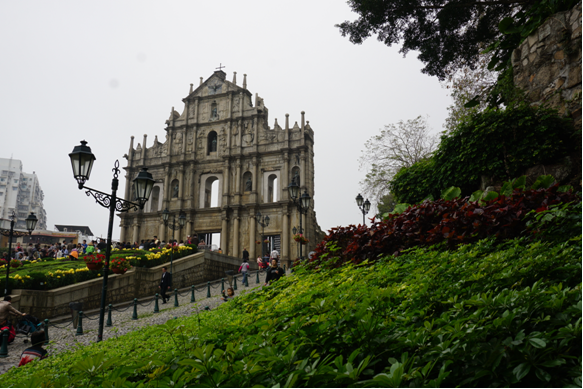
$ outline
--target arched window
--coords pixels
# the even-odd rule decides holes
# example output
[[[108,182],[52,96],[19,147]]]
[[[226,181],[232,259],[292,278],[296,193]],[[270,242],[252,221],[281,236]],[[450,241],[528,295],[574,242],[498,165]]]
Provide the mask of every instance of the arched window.
[[[295,183],[299,186],[301,187],[300,172],[300,168],[296,166],[292,170],[292,176],[291,174],[292,180],[295,180]],[[291,180],[290,181],[291,183]]]
[[[179,181],[176,179],[174,179],[171,183],[171,189],[170,187],[171,193],[171,198],[178,198],[179,196]]]
[[[204,205],[205,208],[216,207],[218,206],[219,188],[219,181],[217,177],[212,176],[207,178],[205,182]]]
[[[267,201],[265,202],[276,202],[279,200],[278,195],[278,180],[277,175],[273,174],[270,174],[268,178],[268,184]]]
[[[210,155],[211,152],[216,152],[217,150],[217,134],[215,131],[211,131],[208,135],[207,142],[208,142],[207,147],[207,155]]]
[[[248,171],[243,174],[243,192],[250,192],[253,190],[252,179],[252,173]]]

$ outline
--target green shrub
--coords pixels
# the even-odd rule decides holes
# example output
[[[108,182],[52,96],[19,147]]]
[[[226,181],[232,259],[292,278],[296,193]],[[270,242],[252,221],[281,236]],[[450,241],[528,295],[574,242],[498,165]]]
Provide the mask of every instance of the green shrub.
[[[160,387],[210,386],[245,387],[259,386],[298,387],[400,387],[581,386],[581,239],[581,235],[575,240],[557,243],[517,239],[498,244],[488,239],[447,252],[427,248],[410,250],[396,258],[387,257],[373,266],[348,266],[338,269],[316,272],[299,271],[256,293],[244,294],[212,311],[175,320],[48,358],[7,372],[2,377],[2,386],[33,387]]]
[[[469,195],[479,187],[481,176],[503,181],[522,175],[527,168],[540,164],[553,163],[568,155],[574,148],[572,126],[570,120],[559,117],[556,111],[546,108],[522,105],[503,109],[489,109],[473,115],[470,119],[463,122],[452,132],[442,136],[440,144],[431,161],[425,161],[401,170],[389,184],[392,191],[399,202],[418,203],[431,193],[437,199],[441,190],[454,186],[462,188],[462,196]]]

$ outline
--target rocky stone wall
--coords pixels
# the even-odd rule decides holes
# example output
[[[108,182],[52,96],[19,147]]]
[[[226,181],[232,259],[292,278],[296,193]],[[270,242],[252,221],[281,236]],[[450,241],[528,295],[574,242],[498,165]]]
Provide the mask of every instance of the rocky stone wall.
[[[16,309],[42,319],[70,314],[69,302],[82,302],[84,311],[99,308],[100,304],[103,280],[99,278],[56,289],[45,291],[14,289],[12,303]],[[207,251],[182,258],[173,262],[173,288],[184,288],[193,285],[202,285],[207,282],[226,277],[225,270],[238,270],[242,260],[222,254]],[[162,267],[166,266],[170,272],[170,262],[153,268],[133,268],[125,274],[121,275],[110,274],[108,281],[107,303],[113,305],[139,298],[151,296],[159,292],[159,284],[162,271]],[[257,270],[257,263],[250,262],[250,270]]]
[[[541,104],[555,108],[561,113],[573,117],[575,129],[581,129],[581,74],[582,70],[581,43],[581,2],[571,10],[553,15],[521,44],[513,53],[514,84],[524,91],[526,99],[532,103]]]

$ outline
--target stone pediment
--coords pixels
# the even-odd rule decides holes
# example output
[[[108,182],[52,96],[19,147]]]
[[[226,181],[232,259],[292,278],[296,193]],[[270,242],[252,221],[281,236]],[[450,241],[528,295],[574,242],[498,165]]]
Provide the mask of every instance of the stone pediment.
[[[236,93],[243,91],[250,95],[250,92],[246,89],[226,80],[226,74],[222,71],[216,71],[211,76],[188,95],[184,100],[190,100],[196,97],[202,98],[215,96],[219,97],[220,95],[233,90]]]

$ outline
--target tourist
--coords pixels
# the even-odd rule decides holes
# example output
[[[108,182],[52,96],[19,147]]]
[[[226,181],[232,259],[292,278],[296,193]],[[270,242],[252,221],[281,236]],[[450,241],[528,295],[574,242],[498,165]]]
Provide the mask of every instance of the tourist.
[[[88,245],[85,250],[86,254],[93,254],[95,252],[95,248],[94,243],[92,240]]]
[[[245,260],[248,261],[249,259],[249,253],[246,248],[244,248],[242,254],[244,262]]]
[[[257,259],[257,264],[259,268],[259,269],[263,269],[264,268],[264,264],[261,257],[259,256]]]
[[[69,258],[71,261],[75,261],[78,260],[79,254],[79,253],[77,249],[73,249],[69,254]]]
[[[189,234],[187,237],[186,244],[190,245],[191,244],[192,244],[191,236]]]
[[[234,297],[234,290],[232,287],[228,287],[230,288],[227,288],[227,295],[225,295],[225,290],[222,291],[222,296],[224,297],[220,298],[224,301],[228,301],[233,299]]]
[[[198,245],[198,248],[201,249],[203,249],[204,251],[205,247],[205,241],[203,240],[202,239]]]
[[[279,252],[277,250],[273,250],[270,255],[271,260],[272,259],[276,259],[279,260]]]
[[[272,259],[271,264],[271,265],[266,271],[267,273],[265,281],[265,286],[266,286],[272,282],[279,280],[283,275],[284,277],[284,273],[283,268],[279,267],[277,259]]]
[[[28,348],[23,351],[20,362],[18,366],[23,366],[36,359],[45,359],[48,355],[47,351],[42,347],[46,341],[45,332],[44,330],[40,330],[32,333],[31,336],[31,341],[32,345]]]
[[[218,251],[219,252],[217,253],[222,254],[222,250],[219,246]]]
[[[183,247],[184,246],[184,242],[181,240],[178,245],[179,247]]]
[[[249,264],[247,259],[243,259],[243,263],[241,265],[239,269],[239,272],[243,274],[243,276],[242,281],[243,285],[248,286],[248,276]]]
[[[83,240],[83,245],[82,243],[83,250],[83,254],[87,253],[86,252],[86,249],[88,245],[86,240]]]
[[[167,299],[169,300],[170,298],[166,293],[166,291],[171,289],[172,283],[172,274],[167,272],[167,268],[165,265],[162,269],[163,272],[159,287],[161,291],[161,295],[163,302],[161,303],[165,304]]]
[[[26,314],[20,312],[14,308],[11,304],[12,299],[10,295],[6,295],[3,301],[0,302],[0,330],[9,329],[9,343],[13,341],[15,337],[16,333],[14,326],[8,322],[9,316],[20,316],[24,317]]]
[[[107,245],[103,239],[101,237],[97,246],[98,252],[100,253],[106,249]]]

